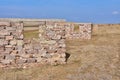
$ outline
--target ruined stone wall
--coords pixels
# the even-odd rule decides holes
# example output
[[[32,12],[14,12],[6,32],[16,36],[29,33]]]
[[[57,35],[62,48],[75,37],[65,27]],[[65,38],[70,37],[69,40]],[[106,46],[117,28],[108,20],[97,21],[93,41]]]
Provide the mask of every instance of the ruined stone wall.
[[[23,32],[23,22],[0,22],[0,66],[6,67],[7,66],[11,66],[11,65],[15,67],[25,67],[33,63],[34,64],[49,64],[53,65],[60,64],[65,64],[66,62],[66,47],[65,40],[66,38],[71,39],[90,39],[91,37],[91,24],[77,24],[61,22],[57,22],[41,21],[39,27],[39,39],[27,40],[24,39]]]
[[[41,40],[40,43],[43,48],[45,49],[43,49],[46,53],[41,57],[50,63],[53,64],[62,64],[66,62],[66,57],[65,59],[66,55],[65,53],[66,51],[65,36],[65,27],[63,26],[59,26],[54,23],[48,24],[47,22],[46,25],[43,25],[39,26],[40,31],[40,35],[39,36]]]
[[[65,51],[66,53],[65,36],[65,27],[61,26],[59,26],[48,24],[48,26],[45,22],[41,22],[39,28],[39,39],[28,40],[24,40],[23,31],[23,23],[17,22],[0,22],[0,65],[1,67],[5,67],[9,66],[10,68],[11,66],[18,67],[25,67],[29,65],[30,63],[51,64],[51,65],[62,64],[66,63],[66,56]]]
[[[92,24],[86,23],[75,23],[77,24],[73,23],[71,24],[67,24],[66,27],[66,38],[69,39],[91,39],[92,29]]]
[[[14,23],[10,22],[0,22],[0,63],[5,65],[9,64],[13,64],[16,63],[17,59],[18,56],[16,55],[21,54],[21,51],[23,47],[23,33],[22,35],[23,29],[23,23],[19,22]]]

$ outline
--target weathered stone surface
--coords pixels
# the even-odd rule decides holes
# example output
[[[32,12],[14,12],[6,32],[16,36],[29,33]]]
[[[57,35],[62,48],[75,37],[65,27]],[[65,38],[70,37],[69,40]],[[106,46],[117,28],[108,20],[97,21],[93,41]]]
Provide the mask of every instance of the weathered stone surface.
[[[15,39],[10,41],[10,45],[14,45],[12,46],[17,45],[17,41]]]
[[[18,59],[17,61],[16,59],[16,64],[23,64],[27,62],[27,59]]]
[[[19,37],[19,39],[23,39],[24,37],[24,35],[22,33]]]
[[[22,40],[23,41],[21,38],[22,41],[19,41],[18,37],[22,37],[18,35],[23,33],[22,32],[20,33],[19,34],[20,31],[24,31],[23,30],[23,27],[21,26],[24,26],[19,23],[17,23],[21,25],[14,26],[16,25],[12,26],[14,25],[9,22],[0,22],[0,52],[1,56],[0,59],[2,64],[4,65],[14,63],[15,60],[21,58],[20,57],[20,56],[19,54],[18,56],[18,51],[21,51],[23,49],[22,44],[23,46]],[[20,30],[19,29],[19,28],[16,27],[20,27],[20,29]],[[18,33],[17,31],[18,30],[19,31]],[[20,50],[19,48],[20,45]],[[17,57],[19,56],[19,58]]]
[[[11,33],[6,30],[2,30],[1,32],[0,30],[0,35],[4,36],[7,35],[11,35],[9,34]]]
[[[33,63],[37,62],[36,58],[28,58],[27,61],[27,63]]]
[[[14,59],[15,61],[15,55],[11,55],[7,54],[9,55],[5,55],[5,60],[10,60],[12,62]]]
[[[6,30],[11,32],[16,31],[16,27],[6,27]]]
[[[5,39],[7,40],[11,40],[15,37],[11,36],[6,36]]]
[[[3,52],[4,51],[4,47],[2,46],[0,46],[0,52]]]
[[[0,31],[1,31],[5,29],[5,26],[0,26]]]
[[[0,35],[0,39],[4,39],[6,37],[4,35]]]
[[[0,26],[10,26],[10,23],[8,22],[0,22]]]
[[[5,65],[10,64],[11,64],[11,61],[9,60],[2,60],[1,63]]]

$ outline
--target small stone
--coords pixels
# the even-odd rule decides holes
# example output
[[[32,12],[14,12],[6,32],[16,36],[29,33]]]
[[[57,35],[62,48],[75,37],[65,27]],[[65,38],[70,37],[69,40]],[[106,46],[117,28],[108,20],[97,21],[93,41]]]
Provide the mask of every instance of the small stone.
[[[64,44],[59,44],[60,49],[61,48],[65,48],[67,46]]]
[[[27,61],[27,63],[34,63],[38,61],[34,58],[28,58]]]
[[[15,55],[5,55],[5,60],[10,60],[11,61],[15,60]]]
[[[5,48],[12,48],[14,46],[10,45],[6,45]]]
[[[4,35],[0,35],[0,39],[4,39],[6,37]]]
[[[19,37],[19,39],[23,39],[24,37],[22,33]]]
[[[15,54],[14,55],[18,53],[18,51],[16,50],[12,50],[11,54]]]
[[[0,22],[0,26],[10,26],[10,22]]]
[[[0,46],[0,52],[3,52],[4,51],[4,47],[2,46]]]
[[[6,27],[6,30],[11,31],[15,31],[17,29],[14,27]]]
[[[13,38],[13,36],[6,36],[5,39],[8,40],[12,40]]]
[[[11,40],[10,43],[10,45],[16,45],[17,44],[16,40]]]
[[[11,35],[9,34],[11,33],[6,30],[2,30],[1,32],[0,30],[0,35],[6,36],[4,35]]]
[[[1,63],[5,65],[10,64],[11,64],[11,61],[9,60],[2,60]]]
[[[61,39],[62,36],[60,35],[59,35],[52,37],[53,40],[57,40]]]
[[[19,64],[23,64],[27,62],[27,59],[19,59],[15,61],[17,62],[15,63]]]

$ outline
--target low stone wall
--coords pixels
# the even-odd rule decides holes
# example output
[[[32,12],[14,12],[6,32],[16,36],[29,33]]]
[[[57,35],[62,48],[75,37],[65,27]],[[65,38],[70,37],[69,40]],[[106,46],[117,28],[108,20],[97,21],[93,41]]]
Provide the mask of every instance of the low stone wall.
[[[44,49],[42,50],[45,50],[46,54],[45,54],[41,57],[47,60],[47,61],[53,63],[51,64],[55,63],[62,64],[66,62],[66,57],[65,59],[66,55],[65,53],[66,51],[65,36],[65,27],[63,26],[58,26],[54,25],[54,26],[50,24],[47,25],[43,27],[43,25],[42,25],[38,28],[40,28],[40,36],[41,34],[43,35],[41,36],[40,37],[41,41],[40,40],[41,45]]]
[[[75,24],[70,24],[66,25],[66,38],[69,39],[91,39],[91,35],[92,31],[91,33],[92,28],[92,24],[88,23],[75,23],[77,24],[73,23]]]
[[[14,23],[10,22],[0,22],[0,63],[4,65],[10,64],[14,63],[12,64],[16,63],[17,57],[18,59],[19,54],[21,54],[21,50],[23,49],[23,37],[24,39],[22,32],[23,34],[23,23],[19,22]]]
[[[45,21],[40,23],[39,32],[40,33],[39,36],[40,37],[39,39],[29,40],[24,40],[23,31],[23,23],[19,22],[0,22],[0,66],[3,67],[13,66],[16,67],[25,67],[29,64],[32,63],[49,64],[54,65],[58,64],[62,64],[66,63],[66,56],[65,51],[66,53],[65,36],[65,28],[64,28],[61,26],[46,25]]]
[[[34,63],[39,64],[49,64],[53,65],[60,64],[65,64],[67,59],[66,58],[66,48],[65,39],[91,39],[91,24],[79,24],[73,23],[57,22],[41,21],[39,24],[39,39],[27,40],[24,39],[23,32],[23,22],[0,22],[0,66],[3,67],[13,66],[16,67],[25,67],[30,64]]]

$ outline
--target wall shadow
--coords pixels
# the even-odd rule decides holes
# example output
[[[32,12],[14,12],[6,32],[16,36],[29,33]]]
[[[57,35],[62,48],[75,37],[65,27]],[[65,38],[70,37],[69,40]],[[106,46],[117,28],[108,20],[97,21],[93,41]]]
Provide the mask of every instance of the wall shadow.
[[[65,54],[66,54],[65,60],[66,58],[65,62],[67,62],[70,56],[70,54],[66,52]]]

